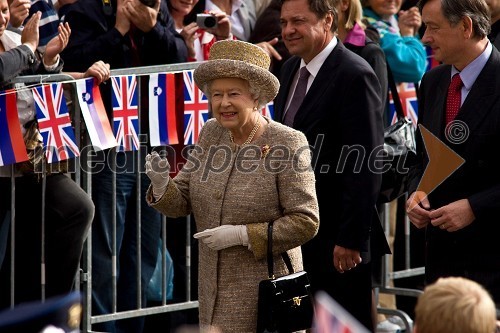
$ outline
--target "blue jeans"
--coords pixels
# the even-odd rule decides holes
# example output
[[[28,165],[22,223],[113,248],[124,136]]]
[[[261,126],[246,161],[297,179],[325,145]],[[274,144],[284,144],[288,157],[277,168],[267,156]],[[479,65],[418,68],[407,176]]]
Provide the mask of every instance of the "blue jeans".
[[[116,176],[116,239],[117,311],[121,311],[140,308],[137,302],[137,283],[136,279],[137,249],[137,220],[136,215],[137,209],[137,182],[136,173],[133,169],[133,154],[129,152],[119,152],[116,156],[117,171]],[[93,315],[107,314],[112,313],[112,288],[113,284],[112,269],[113,252],[112,197],[113,199],[112,172],[107,162],[103,170],[94,174],[92,190],[94,203],[96,208],[95,217],[92,227],[92,305]],[[150,182],[145,174],[141,172],[141,188],[140,192],[141,206],[141,275],[142,307],[146,307],[146,290],[155,268],[161,228],[161,215],[145,203],[145,194]],[[144,321],[143,317],[114,321],[92,325],[92,329],[97,331],[114,332],[142,332]]]

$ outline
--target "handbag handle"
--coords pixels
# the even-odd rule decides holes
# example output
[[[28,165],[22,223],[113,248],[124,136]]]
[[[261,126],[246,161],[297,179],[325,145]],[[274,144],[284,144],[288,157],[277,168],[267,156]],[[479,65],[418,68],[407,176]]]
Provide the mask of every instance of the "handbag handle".
[[[274,279],[274,264],[272,250],[272,241],[273,225],[274,221],[270,221],[268,225],[268,240],[267,255],[268,275],[269,279]],[[291,260],[287,252],[286,251],[282,253],[281,254],[281,255],[290,274],[294,273],[293,267],[291,261]]]
[[[390,91],[391,91],[395,107],[396,113],[398,117],[398,119],[405,118],[401,101],[399,97],[399,93],[396,86],[392,71],[390,67],[388,62],[386,62],[389,85]],[[418,88],[419,90],[419,83],[414,81],[414,85],[416,93],[417,99],[419,94]]]
[[[399,97],[399,93],[396,86],[392,71],[390,67],[388,62],[386,62],[387,66],[387,72],[388,76],[389,86],[392,96],[392,98],[394,102],[396,113],[398,117],[398,119],[405,118],[401,101]]]

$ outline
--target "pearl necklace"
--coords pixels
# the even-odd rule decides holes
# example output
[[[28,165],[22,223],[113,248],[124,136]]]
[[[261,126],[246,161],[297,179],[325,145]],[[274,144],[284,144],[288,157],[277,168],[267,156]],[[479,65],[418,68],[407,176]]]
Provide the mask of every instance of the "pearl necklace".
[[[260,120],[260,116],[257,120],[257,121],[249,135],[245,142],[241,145],[243,146],[249,144],[253,139],[257,131],[260,127],[261,123]],[[232,133],[231,132],[229,133],[231,142],[234,143],[234,138]]]

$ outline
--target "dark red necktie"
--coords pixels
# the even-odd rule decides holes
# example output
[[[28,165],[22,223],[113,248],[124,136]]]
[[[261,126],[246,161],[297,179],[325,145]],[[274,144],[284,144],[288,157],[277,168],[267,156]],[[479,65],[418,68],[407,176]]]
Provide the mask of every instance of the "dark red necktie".
[[[454,75],[448,88],[447,98],[446,105],[446,124],[448,124],[454,120],[460,109],[461,103],[461,90],[463,83],[458,73]]]
[[[299,74],[299,78],[291,101],[288,109],[285,114],[283,123],[291,127],[293,126],[294,119],[297,112],[306,94],[307,88],[308,79],[310,74],[305,65],[300,70]]]
[[[130,41],[130,46],[132,66],[137,67],[141,66],[141,62],[140,59],[138,46],[136,41],[138,40],[139,30],[135,25],[131,24],[130,30],[129,30],[128,34]]]

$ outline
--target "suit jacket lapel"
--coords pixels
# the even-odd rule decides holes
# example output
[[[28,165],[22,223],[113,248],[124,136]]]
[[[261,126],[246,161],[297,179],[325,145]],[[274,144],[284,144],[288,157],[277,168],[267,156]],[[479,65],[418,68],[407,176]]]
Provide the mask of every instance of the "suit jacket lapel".
[[[439,79],[436,89],[435,97],[430,104],[430,108],[426,111],[434,113],[432,117],[433,121],[431,122],[427,122],[426,126],[430,126],[427,129],[439,137],[441,134],[444,127],[446,107],[446,100],[448,87],[451,81],[450,74],[449,74],[451,69],[443,72],[447,75],[447,79]]]
[[[340,41],[338,43],[331,53],[330,53],[321,67],[305,97],[301,106],[297,112],[294,120],[294,124],[301,123],[306,119],[308,115],[313,114],[310,110],[314,110],[316,103],[322,99],[318,98],[322,95],[329,85],[338,81],[332,78],[336,72],[336,67],[339,66],[343,59],[342,52],[348,51]]]
[[[280,88],[280,92],[274,102],[275,108],[275,120],[281,122],[283,121],[283,114],[284,116],[288,96],[294,77],[299,68],[301,59],[295,56],[290,59],[288,65],[282,67],[281,73],[281,78],[280,82],[281,84]]]
[[[500,88],[497,83],[500,74],[494,69],[500,61],[500,54],[494,47],[492,54],[475,82],[481,82],[481,85],[474,83],[456,118],[458,120],[464,121],[468,126],[470,131],[474,131],[477,126],[482,122],[484,118],[491,110],[491,106],[498,97],[499,90]]]

